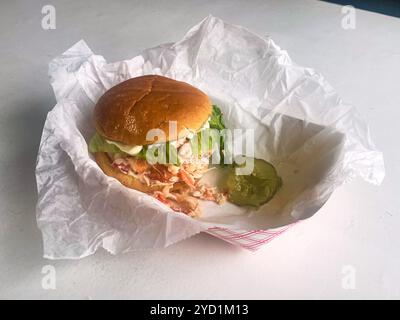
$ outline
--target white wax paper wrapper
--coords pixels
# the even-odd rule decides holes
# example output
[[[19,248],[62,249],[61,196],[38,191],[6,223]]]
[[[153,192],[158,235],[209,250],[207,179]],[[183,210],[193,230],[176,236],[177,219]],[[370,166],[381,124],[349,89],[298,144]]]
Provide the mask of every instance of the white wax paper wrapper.
[[[325,203],[335,188],[357,176],[373,184],[380,184],[384,177],[383,157],[370,140],[368,128],[352,106],[345,104],[329,84],[316,71],[293,64],[286,52],[282,50],[270,39],[261,38],[242,27],[229,24],[217,18],[209,16],[189,31],[182,40],[145,50],[141,55],[121,62],[109,63],[100,55],[95,55],[82,40],[50,63],[49,72],[57,103],[46,119],[38,156],[36,173],[39,196],[37,207],[37,221],[44,238],[44,256],[48,258],[78,258],[93,254],[100,246],[114,254],[135,250],[167,246],[205,230],[268,230],[281,227],[311,216]],[[202,90],[222,109],[228,128],[253,128],[255,133],[255,156],[273,163],[283,180],[283,186],[274,199],[257,210],[241,208],[229,203],[222,206],[206,202],[202,203],[204,215],[197,220],[174,212],[150,196],[124,187],[116,180],[103,174],[88,152],[87,143],[94,132],[91,117],[95,103],[106,90],[124,80],[147,74],[157,74],[188,82]]]

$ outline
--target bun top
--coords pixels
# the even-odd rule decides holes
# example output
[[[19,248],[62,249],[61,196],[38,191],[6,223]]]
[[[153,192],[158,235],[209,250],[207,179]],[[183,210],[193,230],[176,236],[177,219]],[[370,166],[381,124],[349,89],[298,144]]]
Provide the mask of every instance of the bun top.
[[[104,93],[97,103],[94,110],[94,122],[97,132],[106,139],[129,145],[145,145],[155,143],[146,139],[147,132],[152,129],[160,129],[164,131],[167,141],[176,139],[173,132],[169,133],[169,121],[176,121],[178,138],[185,137],[184,128],[196,131],[206,122],[211,113],[212,107],[208,96],[203,92],[187,83],[156,75],[146,75],[127,80],[113,87]],[[161,139],[156,142],[166,142]]]

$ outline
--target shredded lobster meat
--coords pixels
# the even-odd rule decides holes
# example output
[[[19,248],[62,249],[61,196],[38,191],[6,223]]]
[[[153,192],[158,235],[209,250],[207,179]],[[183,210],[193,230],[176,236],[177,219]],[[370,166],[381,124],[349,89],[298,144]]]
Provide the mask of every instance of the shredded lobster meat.
[[[191,188],[195,189],[195,182],[196,182],[194,177],[188,172],[183,169],[180,169],[178,172],[178,177]]]
[[[199,181],[208,168],[208,155],[204,156],[198,161],[193,161],[189,158],[185,158],[181,166],[177,166],[170,164],[150,164],[144,159],[133,156],[129,156],[121,154],[109,154],[112,161],[112,165],[125,174],[131,175],[137,178],[143,183],[149,186],[163,186],[161,191],[155,191],[151,193],[154,197],[175,211],[184,213],[190,216],[196,216],[200,215],[200,211],[199,200],[213,201],[222,205],[226,200],[226,194],[218,191],[215,187],[211,187],[204,185]],[[186,145],[184,142],[178,150]]]

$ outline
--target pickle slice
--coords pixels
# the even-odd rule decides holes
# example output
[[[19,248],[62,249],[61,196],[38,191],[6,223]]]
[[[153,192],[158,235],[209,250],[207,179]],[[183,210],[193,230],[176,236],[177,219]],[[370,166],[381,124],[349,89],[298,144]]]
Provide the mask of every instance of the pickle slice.
[[[273,165],[261,159],[254,159],[254,167],[253,172],[249,175],[236,175],[234,167],[230,171],[226,181],[226,185],[228,192],[228,198],[230,202],[240,206],[249,206],[258,207],[272,199],[281,186],[282,185],[282,181]]]

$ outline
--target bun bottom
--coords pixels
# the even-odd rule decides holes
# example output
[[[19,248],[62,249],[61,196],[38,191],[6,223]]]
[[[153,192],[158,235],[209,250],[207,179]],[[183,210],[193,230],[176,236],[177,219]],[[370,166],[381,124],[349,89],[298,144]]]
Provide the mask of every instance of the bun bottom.
[[[126,187],[133,189],[139,190],[139,191],[147,193],[151,193],[155,191],[160,191],[162,188],[162,186],[149,186],[143,183],[133,176],[122,173],[119,169],[114,167],[111,162],[107,154],[102,152],[98,152],[93,154],[96,162],[105,174],[118,180],[122,184]]]

